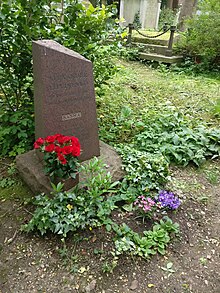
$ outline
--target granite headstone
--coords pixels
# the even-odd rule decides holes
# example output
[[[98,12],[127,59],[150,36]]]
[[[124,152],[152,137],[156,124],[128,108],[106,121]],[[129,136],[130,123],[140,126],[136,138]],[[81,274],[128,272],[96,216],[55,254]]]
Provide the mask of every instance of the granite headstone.
[[[95,156],[99,156],[100,152],[98,134],[98,128],[96,112],[96,107],[92,63],[81,55],[61,45],[54,41],[48,40],[33,41],[33,60],[34,82],[35,125],[35,134],[36,138],[60,133],[64,135],[73,135],[79,138],[82,148],[82,153],[80,157],[81,161],[87,160]]]

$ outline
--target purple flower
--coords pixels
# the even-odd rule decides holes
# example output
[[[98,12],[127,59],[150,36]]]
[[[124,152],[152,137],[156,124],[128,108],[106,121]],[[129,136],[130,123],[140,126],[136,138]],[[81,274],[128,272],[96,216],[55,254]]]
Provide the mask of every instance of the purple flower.
[[[160,190],[158,197],[157,196],[156,200],[160,205],[163,208],[169,208],[173,210],[177,209],[181,203],[177,196],[174,195],[174,193],[168,191],[162,190],[161,192]]]

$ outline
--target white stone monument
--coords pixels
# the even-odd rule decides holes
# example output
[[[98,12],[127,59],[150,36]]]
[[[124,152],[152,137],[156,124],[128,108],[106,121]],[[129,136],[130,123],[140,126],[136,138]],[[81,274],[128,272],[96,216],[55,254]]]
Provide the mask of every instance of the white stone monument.
[[[141,26],[144,30],[145,28],[150,29],[157,29],[158,27],[159,16],[160,12],[161,0],[121,0],[120,7],[120,18],[125,19],[125,26],[129,23],[133,23],[135,15],[140,12],[140,18]]]

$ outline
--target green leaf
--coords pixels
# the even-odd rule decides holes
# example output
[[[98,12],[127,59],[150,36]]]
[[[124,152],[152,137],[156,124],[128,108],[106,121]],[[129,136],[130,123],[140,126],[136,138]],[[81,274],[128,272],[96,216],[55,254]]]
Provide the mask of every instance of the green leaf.
[[[109,233],[110,232],[112,228],[110,224],[108,224],[106,225],[106,229]]]

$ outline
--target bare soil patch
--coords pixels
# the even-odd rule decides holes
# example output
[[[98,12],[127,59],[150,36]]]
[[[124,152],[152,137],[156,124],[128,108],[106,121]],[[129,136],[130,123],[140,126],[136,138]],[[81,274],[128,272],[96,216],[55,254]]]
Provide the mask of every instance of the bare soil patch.
[[[17,194],[15,199],[1,199],[0,204],[0,293],[33,292],[62,293],[69,292],[124,293],[131,292],[142,293],[155,292],[166,293],[175,292],[180,293],[184,292],[201,293],[220,293],[220,221],[219,217],[220,207],[220,199],[219,195],[220,187],[219,177],[213,184],[206,178],[209,170],[220,170],[220,162],[217,161],[207,165],[205,169],[197,170],[192,167],[182,169],[178,168],[172,168],[173,180],[168,187],[178,193],[183,202],[181,206],[172,217],[173,221],[179,222],[181,231],[180,238],[176,238],[169,246],[165,256],[157,255],[149,261],[126,255],[119,257],[118,263],[114,269],[113,259],[111,253],[113,246],[111,233],[106,232],[103,228],[80,232],[76,235],[70,235],[66,243],[67,251],[59,238],[52,235],[42,237],[37,234],[25,234],[20,231],[20,226],[29,219],[33,207],[24,204],[23,200],[19,199]],[[121,212],[116,212],[114,217],[136,229],[142,229],[148,227],[150,223],[143,223],[134,219],[134,215]],[[163,270],[169,262],[173,263],[173,273]]]

